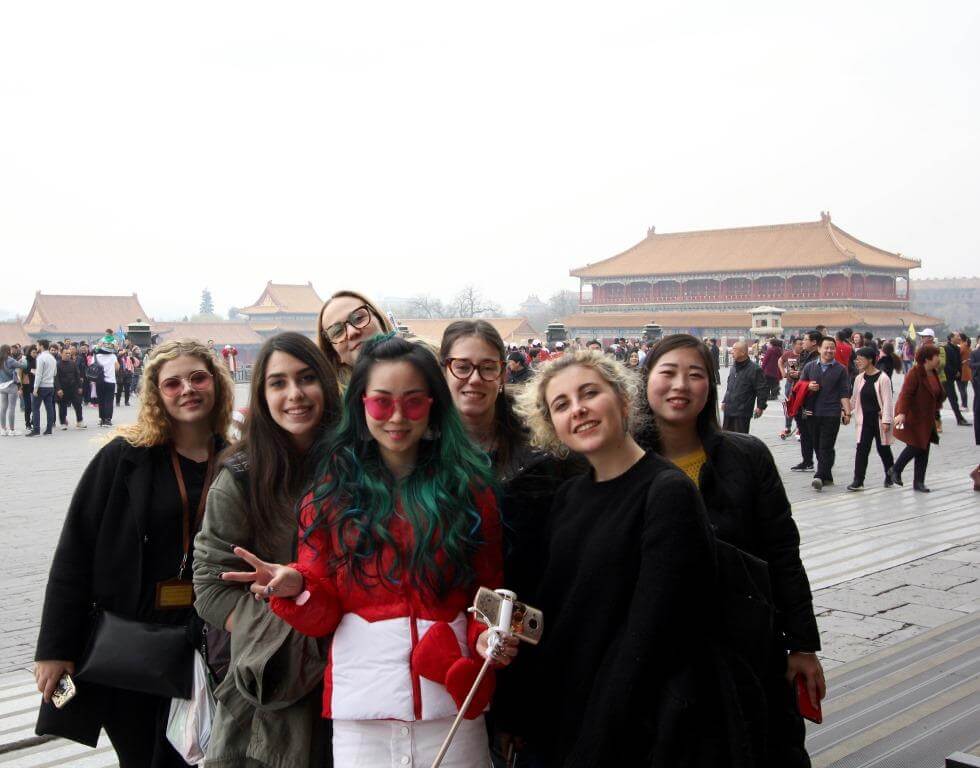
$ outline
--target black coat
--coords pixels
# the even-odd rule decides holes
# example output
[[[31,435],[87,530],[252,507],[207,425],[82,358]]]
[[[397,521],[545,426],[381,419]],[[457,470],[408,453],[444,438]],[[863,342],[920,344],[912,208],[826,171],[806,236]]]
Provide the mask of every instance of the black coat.
[[[808,579],[799,554],[800,536],[791,513],[791,507],[769,449],[755,436],[718,430],[702,440],[708,459],[702,467],[699,484],[716,537],[768,563],[772,600],[775,608],[773,654],[770,662],[758,676],[766,696],[767,740],[765,765],[782,768],[810,765],[804,749],[805,730],[802,720],[796,711],[792,692],[785,680],[786,651],[819,651],[820,642]],[[741,690],[753,682],[734,669]]]
[[[736,363],[731,366],[728,377],[727,387],[723,402],[725,415],[734,418],[751,418],[755,407],[765,411],[768,397],[768,386],[764,374],[759,366],[751,360],[747,360],[742,364]]]
[[[72,497],[52,564],[46,591],[35,659],[79,661],[85,649],[95,606],[125,617],[136,617],[141,593],[144,548],[155,545],[148,535],[154,465],[168,450],[165,446],[146,448],[133,447],[122,438],[116,438],[101,449],[87,467]],[[112,692],[97,685],[79,683],[77,696],[61,711],[42,704],[37,732],[63,736],[94,746],[103,723],[102,710]]]
[[[776,615],[775,619],[781,645],[787,650],[815,652],[821,648],[813,610],[811,590],[799,553],[800,538],[783,485],[768,447],[754,436],[724,431],[710,433],[703,441],[708,460],[702,468],[699,483],[708,513],[717,537],[767,562],[769,569]]]

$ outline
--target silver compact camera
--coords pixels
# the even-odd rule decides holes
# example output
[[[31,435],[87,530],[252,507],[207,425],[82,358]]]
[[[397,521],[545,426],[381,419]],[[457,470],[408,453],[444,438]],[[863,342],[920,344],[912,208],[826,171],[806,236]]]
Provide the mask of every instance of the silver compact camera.
[[[501,615],[501,610],[505,601],[511,604],[510,632],[522,641],[535,645],[539,643],[543,632],[543,613],[539,610],[515,599],[514,593],[504,590],[495,591],[482,586],[476,594],[473,609],[480,618],[491,627],[498,626]]]

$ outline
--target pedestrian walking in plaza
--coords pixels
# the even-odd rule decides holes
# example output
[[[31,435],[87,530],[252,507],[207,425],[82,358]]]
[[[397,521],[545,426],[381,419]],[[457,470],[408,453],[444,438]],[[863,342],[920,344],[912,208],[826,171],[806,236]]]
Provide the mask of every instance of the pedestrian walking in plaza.
[[[58,362],[55,383],[56,394],[58,402],[60,426],[65,431],[68,427],[67,417],[69,407],[74,408],[76,429],[84,429],[83,412],[81,400],[84,382],[80,377],[76,362],[71,359],[71,351],[67,346],[61,349],[61,358]]]
[[[362,294],[354,291],[342,290],[333,294],[322,306],[318,320],[317,343],[336,370],[339,383],[342,388],[346,387],[363,344],[377,334],[390,332],[394,330],[388,318],[375,304]]]
[[[687,766],[742,766],[749,739],[744,721],[738,720],[730,667],[718,662],[718,584],[714,536],[698,491],[678,468],[654,452],[645,452],[631,436],[639,397],[637,378],[617,362],[597,352],[571,353],[543,369],[519,398],[537,445],[546,450],[578,453],[588,460],[592,471],[564,484],[556,497],[541,554],[543,569],[535,600],[549,623],[539,646],[522,648],[512,674],[521,681],[520,690],[501,703],[501,715],[513,720],[516,735],[527,740],[532,765]]]
[[[96,390],[98,399],[99,415],[99,427],[112,427],[113,407],[118,373],[120,366],[113,346],[103,340],[100,345],[94,348],[94,359],[93,364],[101,367],[101,378],[96,380]]]
[[[902,371],[902,362],[900,357],[896,354],[894,344],[888,340],[881,347],[877,360],[875,364],[877,369],[887,376],[893,386],[895,373]]]
[[[819,350],[819,358],[806,364],[801,374],[801,381],[807,381],[809,392],[805,404],[805,420],[809,428],[814,452],[816,456],[816,471],[812,484],[814,489],[820,491],[826,485],[832,485],[834,481],[832,472],[836,456],[835,445],[840,426],[850,422],[850,388],[847,369],[835,359],[836,342],[833,338],[826,336],[821,339]]]
[[[33,417],[33,396],[38,348],[34,343],[24,348],[23,353],[22,366],[20,375],[21,383],[22,402],[25,419],[25,434],[29,434],[36,428],[40,429]]]
[[[957,385],[961,381],[962,371],[962,362],[960,350],[955,334],[949,333],[946,344],[942,346],[943,362],[943,374],[940,378],[943,383],[945,392],[956,419],[957,426],[970,426],[970,423],[962,415],[958,398]],[[962,408],[966,408],[965,401]]]
[[[54,400],[55,396],[55,378],[57,371],[57,362],[49,350],[50,342],[46,339],[41,339],[36,343],[40,351],[37,356],[32,397],[32,419],[33,429],[27,433],[28,438],[40,435],[40,411],[43,403],[45,411],[46,423],[44,435],[51,435],[56,421]]]
[[[801,356],[803,349],[803,339],[797,338],[792,340],[790,347],[779,358],[778,365],[781,378],[784,382],[784,402],[789,403],[793,387],[799,377]],[[781,439],[786,439],[792,435],[794,420],[786,408],[784,429],[779,435]]]
[[[0,436],[19,436],[20,433],[15,430],[15,417],[17,405],[21,398],[20,387],[20,378],[21,364],[13,357],[11,346],[3,343],[0,347]]]
[[[980,336],[978,336],[970,353],[969,360],[973,390],[973,406],[975,443],[980,446]],[[970,473],[974,483],[974,490],[980,491],[980,464]]]
[[[190,576],[193,563],[192,539],[200,522],[215,463],[231,421],[234,387],[227,371],[198,341],[168,341],[157,347],[147,367],[143,398],[136,423],[118,428],[115,437],[96,454],[83,475],[72,498],[53,560],[46,590],[36,653],[35,677],[43,699],[36,732],[69,738],[94,747],[103,727],[118,756],[121,768],[181,768],[186,764],[165,736],[172,694],[160,692],[180,687],[180,680],[158,678],[160,668],[176,669],[181,680],[190,678],[192,657],[185,644],[201,647],[200,621],[193,612]],[[91,634],[110,623],[118,628],[111,639],[117,651],[94,678],[85,677],[85,651]],[[49,700],[63,674],[76,676],[77,695],[64,709],[56,709]],[[169,639],[162,657],[145,660],[146,650],[126,638],[150,633]],[[105,684],[112,667],[125,664],[128,670],[127,687]]]
[[[759,366],[749,358],[747,344],[741,341],[735,343],[732,348],[734,362],[729,371],[726,390],[721,407],[723,411],[723,428],[730,431],[748,433],[752,418],[759,418],[767,407],[768,387],[765,376]]]
[[[332,718],[334,766],[430,765],[487,657],[503,667],[517,651],[516,639],[488,650],[490,630],[467,611],[478,586],[501,587],[502,552],[500,523],[489,465],[465,434],[437,359],[427,347],[390,334],[365,341],[346,389],[341,423],[320,456],[314,487],[300,504],[301,535],[297,563],[290,567],[265,561],[239,547],[234,551],[256,570],[222,574],[230,582],[250,583],[253,594],[268,598],[271,610],[305,635],[330,638],[323,699],[323,716]],[[492,694],[494,674],[487,674],[467,710],[443,766],[485,766],[489,755],[483,712]]]
[[[961,402],[964,410],[968,409],[968,387],[973,378],[970,362],[971,346],[969,337],[965,334],[961,332],[955,334],[954,343],[959,347],[961,363],[961,375],[957,383]]]
[[[907,464],[914,459],[914,474],[913,489],[922,492],[930,492],[924,483],[928,464],[930,445],[939,443],[939,413],[946,394],[940,382],[938,373],[941,365],[940,349],[933,344],[921,344],[916,352],[916,363],[906,375],[895,409],[894,424],[894,436],[906,444],[891,470],[890,477],[896,485],[903,485],[901,474]]]
[[[253,365],[248,412],[244,437],[220,456],[221,468],[208,495],[202,529],[195,539],[194,564],[195,610],[211,627],[208,634],[209,648],[221,629],[233,634],[227,681],[221,685],[206,756],[207,763],[225,766],[325,768],[331,761],[329,721],[321,718],[323,674],[326,658],[319,640],[300,634],[235,583],[221,580],[222,572],[247,570],[248,564],[232,551],[239,545],[269,561],[292,562],[297,546],[295,507],[312,480],[317,457],[313,447],[336,424],[342,408],[335,373],[320,349],[302,333],[285,332],[266,340]],[[232,682],[247,675],[258,698],[246,697]]]
[[[128,350],[124,349],[118,351],[117,356],[118,363],[116,388],[115,391],[115,406],[117,407],[123,404],[128,407],[130,403],[130,396],[133,378],[133,364],[132,359]]]
[[[641,446],[664,456],[684,471],[700,489],[716,537],[763,560],[767,565],[776,610],[771,643],[772,652],[764,682],[767,704],[767,756],[757,764],[780,768],[808,765],[803,721],[795,707],[791,683],[797,675],[803,675],[811,702],[816,707],[827,691],[822,668],[816,653],[821,647],[808,579],[799,554],[800,538],[785,490],[769,449],[760,439],[719,429],[717,418],[718,389],[711,375],[709,351],[694,336],[679,334],[666,337],[653,348],[644,366],[641,410],[651,421],[636,435]]]
[[[856,352],[855,364],[859,372],[855,379],[853,391],[850,398],[850,409],[855,421],[857,444],[853,482],[846,488],[850,491],[863,490],[871,446],[874,442],[882,462],[885,475],[884,484],[886,488],[892,486],[893,482],[889,471],[895,462],[891,451],[893,412],[892,388],[890,379],[875,366],[876,350],[871,347],[863,347]]]
[[[782,377],[779,366],[779,362],[783,354],[783,341],[777,338],[773,338],[769,340],[765,353],[763,354],[760,366],[766,379],[768,390],[768,400],[774,400],[778,399],[779,393],[779,383]]]
[[[812,440],[812,431],[806,421],[806,408],[800,407],[794,416],[800,435],[801,463],[791,467],[791,471],[809,472],[814,470],[814,450]],[[819,357],[819,347],[823,334],[813,329],[804,334],[803,339],[802,350],[798,364],[798,369],[795,376],[791,376],[795,385],[799,380],[806,365]]]

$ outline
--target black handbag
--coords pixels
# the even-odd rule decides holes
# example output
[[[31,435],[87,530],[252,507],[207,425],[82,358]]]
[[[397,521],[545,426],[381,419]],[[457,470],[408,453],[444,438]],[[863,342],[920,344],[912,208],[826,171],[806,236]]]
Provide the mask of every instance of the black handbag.
[[[171,698],[190,698],[193,679],[193,648],[187,638],[187,628],[183,625],[166,625],[131,620],[103,610],[97,614],[88,645],[75,678],[79,681]]]

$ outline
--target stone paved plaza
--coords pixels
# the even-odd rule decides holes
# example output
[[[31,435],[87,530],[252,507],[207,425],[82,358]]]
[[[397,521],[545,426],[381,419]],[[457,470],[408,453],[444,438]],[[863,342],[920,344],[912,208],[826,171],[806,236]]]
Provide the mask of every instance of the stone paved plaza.
[[[980,459],[980,448],[974,445],[972,429],[956,427],[948,409],[944,414],[945,433],[940,446],[933,449],[927,482],[934,492],[925,495],[912,491],[910,467],[904,488],[883,489],[881,464],[872,451],[865,492],[847,493],[854,456],[854,426],[842,427],[837,446],[836,484],[818,493],[810,488],[811,475],[787,471],[801,459],[797,442],[776,437],[782,423],[781,406],[774,401],[761,419],[752,422],[752,432],[768,444],[781,471],[801,533],[803,558],[813,586],[823,647],[821,655],[827,668],[850,662],[980,610],[980,493],[973,491],[969,473]],[[33,705],[5,704],[4,688],[18,692],[18,702],[31,693],[29,677],[46,576],[68,502],[80,474],[107,434],[94,426],[95,409],[85,409],[89,430],[60,432],[42,438],[0,438],[1,475],[5,492],[0,514],[4,544],[0,578],[0,745],[33,734]],[[117,424],[135,418],[136,407],[117,409]],[[110,751],[100,763],[93,754],[91,765],[112,765]],[[247,394],[240,384],[238,398],[242,404]]]

